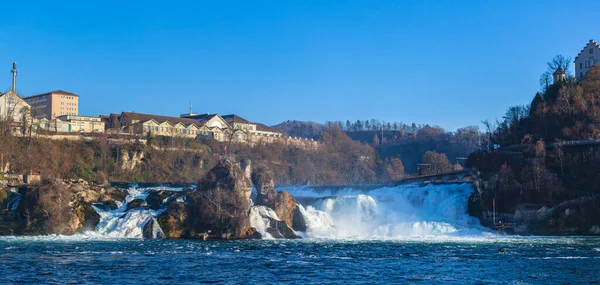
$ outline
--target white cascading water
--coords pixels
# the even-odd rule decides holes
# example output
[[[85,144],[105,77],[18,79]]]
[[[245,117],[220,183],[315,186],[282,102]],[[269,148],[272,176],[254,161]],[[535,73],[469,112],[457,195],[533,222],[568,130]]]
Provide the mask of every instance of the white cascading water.
[[[408,184],[391,187],[375,187],[349,186],[343,189],[329,189],[321,187],[284,187],[277,190],[288,190],[301,204],[298,208],[305,219],[307,230],[299,234],[306,238],[349,239],[391,239],[441,237],[480,237],[488,233],[477,220],[467,214],[467,200],[473,189],[471,184],[446,184],[436,185]],[[118,209],[108,210],[99,206],[93,206],[101,217],[95,233],[105,237],[122,238],[142,238],[144,225],[164,211],[164,208],[155,211],[145,207],[127,210],[127,204],[135,199],[145,199],[151,191],[162,190],[179,191],[183,189],[162,187],[152,188],[142,188],[132,187],[127,190],[128,194],[125,201],[118,203]],[[250,222],[264,238],[271,238],[267,231],[270,219],[280,220],[272,209],[262,206],[252,206],[250,213]],[[183,196],[176,199],[185,199]]]
[[[114,210],[107,210],[102,207],[93,206],[100,216],[100,220],[96,228],[95,233],[104,236],[114,238],[143,238],[143,227],[147,222],[161,214],[165,209],[154,210],[144,207],[127,210],[127,204],[136,199],[141,199],[145,200],[151,191],[163,190],[164,189],[172,191],[181,191],[183,188],[168,188],[160,187],[138,188],[136,186],[127,189],[128,194],[123,202],[117,202],[119,207]]]
[[[267,234],[267,229],[270,225],[270,219],[273,219],[279,221],[279,218],[273,209],[263,206],[252,206],[250,212],[250,220],[251,226],[255,228],[261,234],[263,238],[268,239],[272,238],[268,232]]]
[[[473,189],[471,184],[447,184],[435,185],[409,184],[392,187],[383,187],[370,190],[362,190],[358,187],[354,188],[350,187],[336,191],[321,188],[317,191],[310,187],[294,187],[285,189],[300,200],[312,201],[308,204],[302,205],[299,208],[306,220],[307,229],[303,236],[310,238],[321,238],[344,239],[350,238],[367,239],[387,239],[450,236],[454,237],[475,236],[481,236],[486,232],[475,218],[471,217],[467,214],[467,200]]]

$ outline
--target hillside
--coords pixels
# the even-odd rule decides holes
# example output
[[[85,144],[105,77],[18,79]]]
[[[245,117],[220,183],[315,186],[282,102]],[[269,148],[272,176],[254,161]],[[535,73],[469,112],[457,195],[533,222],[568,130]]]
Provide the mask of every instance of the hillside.
[[[299,137],[306,138],[319,139],[322,133],[325,128],[325,126],[319,123],[293,120],[289,120],[271,127],[278,131],[286,134],[293,137]]]

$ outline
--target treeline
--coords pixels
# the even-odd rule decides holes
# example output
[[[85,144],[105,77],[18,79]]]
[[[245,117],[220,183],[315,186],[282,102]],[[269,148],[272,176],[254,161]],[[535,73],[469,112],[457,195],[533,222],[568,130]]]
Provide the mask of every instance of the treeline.
[[[450,170],[464,166],[465,158],[471,153],[482,148],[486,148],[488,143],[487,136],[481,132],[477,126],[471,126],[460,128],[455,131],[447,131],[441,127],[424,124],[406,124],[399,122],[388,122],[373,119],[369,120],[360,120],[353,122],[347,120],[345,124],[341,121],[330,122],[317,128],[314,122],[287,121],[279,125],[281,131],[287,130],[288,135],[297,136],[308,135],[308,131],[314,135],[321,135],[320,133],[316,134],[315,131],[333,127],[344,130],[351,139],[369,145],[374,148],[381,160],[400,159],[407,173],[416,174],[424,174],[432,172],[428,167],[419,169],[418,164],[431,164],[424,159],[427,152],[434,152],[444,155],[449,162]],[[448,166],[434,168],[447,170]],[[301,133],[294,132],[301,131]]]

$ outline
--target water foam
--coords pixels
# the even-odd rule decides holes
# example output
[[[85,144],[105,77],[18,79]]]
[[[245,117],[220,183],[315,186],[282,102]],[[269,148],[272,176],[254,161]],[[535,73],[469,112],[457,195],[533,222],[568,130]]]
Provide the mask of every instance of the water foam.
[[[456,237],[479,236],[487,235],[477,220],[467,214],[467,200],[473,189],[471,184],[426,185],[416,184],[410,184],[391,187],[386,187],[363,189],[359,187],[347,187],[343,189],[323,189],[315,190],[309,187],[294,187],[286,189],[294,196],[308,198],[312,197],[317,199],[298,208],[306,219],[307,226],[306,237],[315,238],[348,239],[391,239],[433,237]]]
[[[251,226],[255,228],[261,234],[263,238],[271,238],[271,234],[267,233],[267,229],[270,225],[270,220],[272,219],[277,221],[281,221],[273,209],[263,206],[253,206],[250,211],[250,220]]]
[[[143,228],[147,222],[161,214],[166,209],[153,210],[146,207],[142,207],[134,209],[127,210],[127,204],[136,199],[141,199],[145,200],[151,191],[164,190],[178,191],[179,189],[175,188],[155,187],[143,188],[131,187],[127,190],[128,194],[123,202],[117,202],[119,207],[114,210],[107,210],[101,207],[93,206],[96,211],[100,216],[100,220],[96,228],[95,233],[105,237],[114,238],[143,238]]]

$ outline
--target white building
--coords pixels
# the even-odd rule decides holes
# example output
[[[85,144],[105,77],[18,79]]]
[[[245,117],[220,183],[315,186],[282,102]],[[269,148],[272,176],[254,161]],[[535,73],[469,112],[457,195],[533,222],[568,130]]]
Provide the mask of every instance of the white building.
[[[30,109],[30,105],[16,94],[16,73],[17,75],[16,63],[13,63],[13,67],[12,71],[13,75],[12,89],[4,94],[0,93],[0,122],[3,128],[9,127],[13,133],[16,133],[20,126],[28,126],[31,119]]]
[[[600,60],[600,45],[593,40],[590,40],[582,50],[575,58],[575,75],[578,80],[582,80],[593,65],[597,64]]]

